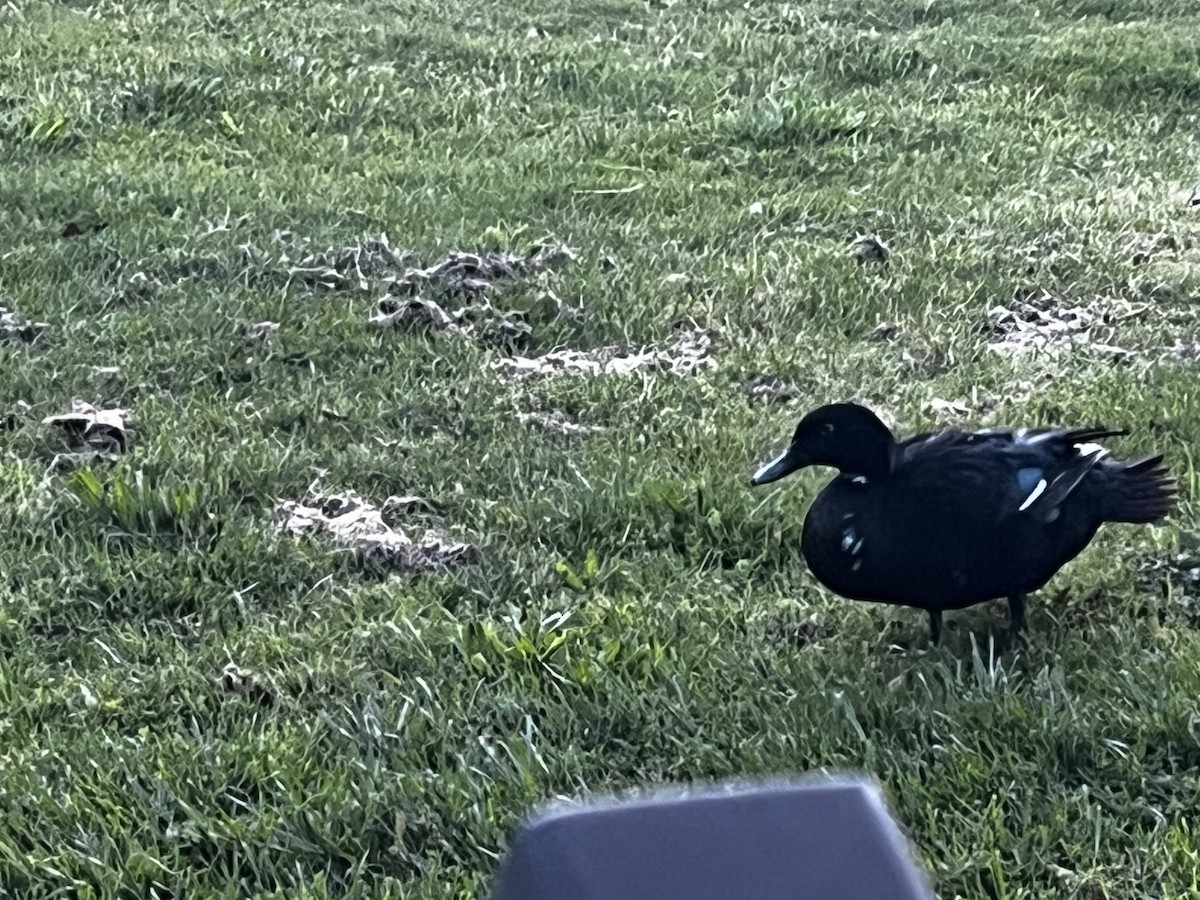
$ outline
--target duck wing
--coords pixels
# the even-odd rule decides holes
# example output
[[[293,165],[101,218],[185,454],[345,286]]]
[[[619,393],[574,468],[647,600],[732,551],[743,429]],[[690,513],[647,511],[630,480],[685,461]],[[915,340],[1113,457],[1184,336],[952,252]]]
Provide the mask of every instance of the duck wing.
[[[918,435],[897,445],[892,477],[916,486],[931,487],[934,480],[940,481],[941,489],[963,499],[950,505],[973,505],[976,516],[985,507],[997,522],[1015,516],[1048,524],[1057,518],[1061,506],[1110,453],[1095,442],[1103,438],[1121,435],[1128,432],[1100,427],[1076,429],[991,429],[975,431],[952,431]]]

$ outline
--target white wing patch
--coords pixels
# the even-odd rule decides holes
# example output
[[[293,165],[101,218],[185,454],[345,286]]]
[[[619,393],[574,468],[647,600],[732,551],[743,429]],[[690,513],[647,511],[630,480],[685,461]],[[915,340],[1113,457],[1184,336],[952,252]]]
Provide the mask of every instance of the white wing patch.
[[[1060,490],[1065,497],[1096,464],[1112,452],[1097,443],[1081,443],[1073,445],[1078,454],[1077,460],[1070,469],[1058,472],[1053,479],[1054,483],[1066,485],[1065,492]],[[1050,484],[1044,469],[1037,467],[1025,467],[1016,472],[1019,489],[1030,492],[1019,507],[1019,511],[1026,511],[1046,492]],[[1058,516],[1058,510],[1052,510],[1047,521],[1052,521]],[[1085,459],[1087,464],[1081,464]]]
[[[1021,429],[1018,433],[1018,442],[1031,446],[1057,439],[1059,435],[1056,431],[1050,430],[1039,432],[1028,429]]]
[[[863,543],[863,538],[857,535],[853,527],[849,527],[844,530],[840,545],[840,549],[853,555],[858,555]]]
[[[1019,511],[1024,511],[1030,507],[1044,492],[1049,484],[1045,478],[1041,478],[1030,494],[1019,507]]]

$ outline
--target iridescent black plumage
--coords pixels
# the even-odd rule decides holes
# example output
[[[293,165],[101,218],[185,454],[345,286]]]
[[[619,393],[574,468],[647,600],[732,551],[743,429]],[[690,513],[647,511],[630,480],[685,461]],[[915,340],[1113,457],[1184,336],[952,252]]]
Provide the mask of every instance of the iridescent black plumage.
[[[1024,629],[1024,595],[1042,587],[1060,568],[1086,548],[1103,522],[1154,523],[1166,516],[1174,502],[1174,485],[1160,455],[1128,462],[1115,460],[1093,441],[1126,433],[1108,429],[997,429],[920,434],[899,442],[871,411],[853,404],[833,404],[813,411],[799,422],[788,450],[753,476],[752,484],[768,483],[811,464],[836,467],[841,474],[823,489],[806,514],[801,549],[815,577],[833,592],[850,599],[905,605],[929,611],[933,642],[940,638],[941,612],[1003,597],[1008,599],[1013,632]]]

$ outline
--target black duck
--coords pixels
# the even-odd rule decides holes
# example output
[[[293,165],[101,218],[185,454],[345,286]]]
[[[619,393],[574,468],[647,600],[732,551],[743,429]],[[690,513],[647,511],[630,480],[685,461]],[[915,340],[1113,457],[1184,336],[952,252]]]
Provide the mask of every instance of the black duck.
[[[1103,522],[1156,523],[1172,510],[1175,487],[1160,455],[1129,461],[1111,459],[1108,450],[1092,442],[1127,432],[1103,428],[954,430],[921,434],[899,441],[870,409],[843,402],[816,409],[800,420],[788,449],[752,476],[752,485],[768,484],[809,465],[831,466],[841,473],[819,493],[806,515],[802,533],[802,552],[814,576],[830,590],[849,599],[909,606],[928,611],[932,643],[940,641],[942,612],[1007,597],[1013,634],[1025,631],[1024,596],[1042,587],[1064,565],[1085,549]]]

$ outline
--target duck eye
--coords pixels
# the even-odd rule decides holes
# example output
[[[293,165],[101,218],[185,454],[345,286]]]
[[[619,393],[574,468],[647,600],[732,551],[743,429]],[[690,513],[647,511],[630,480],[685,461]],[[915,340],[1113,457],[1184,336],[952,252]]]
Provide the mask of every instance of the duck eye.
[[[823,423],[821,427],[821,434],[826,435],[831,434],[835,430],[835,426],[831,423]]]

